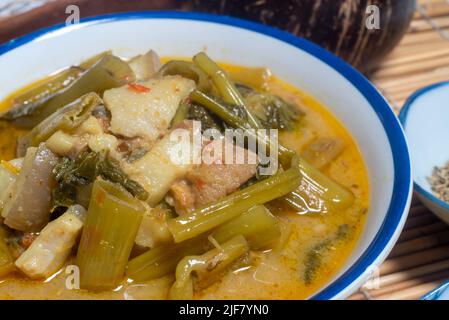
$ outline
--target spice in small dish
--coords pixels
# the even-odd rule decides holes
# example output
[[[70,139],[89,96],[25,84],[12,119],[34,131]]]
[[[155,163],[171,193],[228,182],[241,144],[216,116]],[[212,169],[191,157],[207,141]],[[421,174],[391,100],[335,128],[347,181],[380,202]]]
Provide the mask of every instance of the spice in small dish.
[[[427,178],[431,186],[431,188],[435,196],[441,200],[449,203],[449,161],[444,165],[440,167],[435,166],[430,177]]]

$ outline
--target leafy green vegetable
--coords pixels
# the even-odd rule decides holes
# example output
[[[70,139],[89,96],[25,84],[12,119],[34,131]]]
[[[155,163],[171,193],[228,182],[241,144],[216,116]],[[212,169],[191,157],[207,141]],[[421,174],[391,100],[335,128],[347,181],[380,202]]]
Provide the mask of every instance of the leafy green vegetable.
[[[98,176],[120,185],[137,198],[143,200],[148,197],[148,193],[136,182],[130,179],[124,174],[116,160],[110,157],[107,152],[96,153],[85,149],[76,159],[71,159],[67,157],[60,159],[53,171],[55,180],[57,181],[57,186],[53,191],[52,197],[53,205],[53,209],[61,206],[66,207],[78,202],[78,198],[86,196],[82,192],[89,188]]]
[[[109,156],[100,154],[100,160],[98,164],[99,168],[99,172],[101,176],[105,179],[118,184],[122,186],[135,197],[141,200],[145,200],[148,196],[148,193],[140,185],[140,184],[133,180],[128,178],[126,174],[122,171],[118,162]]]
[[[343,240],[347,238],[348,237],[351,230],[350,226],[347,224],[343,224],[338,227],[335,237],[336,240]]]
[[[322,258],[326,251],[329,250],[332,245],[338,244],[338,242],[346,240],[349,236],[350,230],[350,226],[347,224],[341,224],[338,228],[334,235],[329,238],[324,240],[320,242],[314,246],[307,252],[305,260],[305,269],[303,278],[306,285],[308,285],[312,283],[316,276],[316,273],[322,265]]]
[[[261,124],[264,128],[268,128],[284,130],[293,130],[296,124],[304,114],[295,106],[288,103],[279,96],[265,92],[258,92],[246,86],[238,86],[239,89],[247,106],[258,119],[260,120]]]
[[[191,104],[189,110],[187,114],[187,119],[199,121],[201,122],[201,127],[202,131],[210,129],[216,129],[220,131],[224,130],[223,122],[209,111],[203,107],[197,104]]]
[[[140,159],[149,151],[147,147],[142,147],[131,150],[128,154],[126,160],[127,162],[131,163]]]
[[[306,256],[305,265],[304,277],[304,281],[308,286],[313,281],[316,275],[317,270],[321,267],[322,263],[322,256],[325,250],[329,248],[332,242],[331,240],[327,239],[312,247],[314,248],[310,249]]]
[[[47,140],[54,133],[58,130],[72,130],[76,128],[89,117],[94,109],[102,104],[102,100],[96,93],[89,93],[70,103],[52,114],[40,123],[24,136],[19,138],[18,151],[17,149],[18,156],[24,156],[29,146],[33,147],[37,146],[42,142]]]
[[[10,273],[14,270],[15,266],[14,265],[14,260],[12,256],[9,248],[6,241],[6,235],[5,231],[2,226],[1,228],[0,226],[0,277],[2,277]]]
[[[225,122],[212,112],[206,108],[199,104],[194,102],[190,102],[187,114],[185,119],[200,121],[202,125],[202,131],[209,129],[215,129],[223,132],[224,130],[232,127]],[[240,106],[236,105],[228,104],[222,101],[218,98],[214,98],[219,102],[228,110],[228,112],[247,121],[247,115],[244,109]]]
[[[12,109],[16,115],[20,115],[22,111],[24,114],[38,105],[44,103],[66,88],[80,77],[84,71],[91,67],[102,58],[111,53],[107,52],[103,52],[90,58],[82,63],[78,66],[72,66],[54,75],[39,85],[35,86],[16,97],[14,97]]]
[[[244,100],[240,93],[237,89],[235,85],[228,76],[225,71],[218,66],[206,53],[201,52],[193,57],[193,62],[201,69],[211,78],[212,82],[215,86],[224,102],[231,105],[235,105],[241,107],[244,111],[247,117],[248,123],[254,128],[260,128],[260,124],[258,120],[247,107]]]
[[[119,87],[129,82],[134,80],[135,77],[133,72],[126,62],[110,54],[106,54],[100,60],[96,62],[69,85],[43,99],[36,98],[33,102],[25,102],[16,104],[9,110],[0,116],[1,119],[15,122],[19,127],[32,128],[56,111],[77,99],[81,96],[90,92],[94,92],[100,95],[106,90],[112,88]]]
[[[235,110],[231,111],[229,107],[219,102],[215,99],[195,89],[191,94],[190,97],[192,101],[199,104],[214,114],[231,127],[241,129],[252,138],[257,139],[261,143],[265,144],[266,150],[270,150],[270,143],[266,136],[262,134],[258,130],[255,134],[254,131],[250,131],[247,129],[254,128],[248,121],[236,114]],[[279,161],[284,168],[289,168],[291,163],[292,158],[296,153],[278,144]]]
[[[189,112],[190,107],[190,103],[189,103],[186,101],[182,101],[179,106],[174,117],[173,118],[171,122],[171,126],[175,126],[181,123],[186,119]]]

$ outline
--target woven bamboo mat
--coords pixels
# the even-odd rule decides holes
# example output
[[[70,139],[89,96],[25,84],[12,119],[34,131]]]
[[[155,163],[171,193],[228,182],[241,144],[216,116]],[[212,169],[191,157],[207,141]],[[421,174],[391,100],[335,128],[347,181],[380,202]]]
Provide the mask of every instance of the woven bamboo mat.
[[[407,222],[398,242],[388,258],[380,267],[380,277],[369,286],[364,287],[349,299],[417,299],[440,284],[449,280],[449,226],[437,218],[420,203],[415,196]],[[376,72],[371,76],[371,80],[375,83],[389,101],[395,111],[399,112],[407,98],[418,89],[436,82],[449,80],[449,0],[419,0],[417,9],[409,31],[402,40],[398,47],[387,57]]]

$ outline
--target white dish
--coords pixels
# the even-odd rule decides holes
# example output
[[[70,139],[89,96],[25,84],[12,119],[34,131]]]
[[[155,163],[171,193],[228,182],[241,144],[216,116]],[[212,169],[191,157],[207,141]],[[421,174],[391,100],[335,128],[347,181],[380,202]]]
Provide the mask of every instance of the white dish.
[[[403,108],[400,114],[400,119],[403,125],[409,142],[412,161],[414,165],[414,173],[413,178],[415,186],[415,190],[420,200],[435,214],[444,221],[449,223],[449,204],[442,201],[435,196],[431,190],[431,186],[427,178],[431,175],[435,166],[444,166],[449,159],[449,125],[449,108],[447,102],[449,99],[449,81],[432,85],[419,90],[410,97]]]
[[[179,12],[143,12],[138,13],[111,15],[87,19],[76,25],[52,27],[15,40],[0,47],[0,70],[8,71],[0,73],[0,100],[21,87],[68,65],[75,64],[92,55],[112,48],[115,53],[122,56],[131,56],[151,48],[163,56],[190,56],[204,49],[216,60],[247,66],[267,66],[280,78],[307,92],[331,109],[332,113],[342,122],[356,140],[368,168],[371,204],[365,228],[356,248],[344,266],[322,290],[313,297],[317,299],[339,299],[347,297],[361,286],[375,267],[383,261],[394,245],[404,224],[410,203],[412,188],[410,161],[406,142],[399,122],[385,100],[366,78],[347,64],[330,53],[307,41],[269,27],[229,17]]]

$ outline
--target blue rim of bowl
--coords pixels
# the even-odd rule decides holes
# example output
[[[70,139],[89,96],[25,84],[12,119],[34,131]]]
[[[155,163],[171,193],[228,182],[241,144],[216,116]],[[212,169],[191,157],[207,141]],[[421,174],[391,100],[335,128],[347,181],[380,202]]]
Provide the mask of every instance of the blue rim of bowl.
[[[442,81],[444,82],[439,82],[420,89],[415,92],[408,98],[400,112],[398,117],[403,127],[406,133],[406,126],[408,114],[412,107],[414,102],[420,97],[424,94],[428,93],[430,91],[449,85],[449,81]],[[449,211],[449,204],[439,199],[430,192],[424,189],[418,182],[414,181],[414,187],[415,191],[429,200],[443,207]]]
[[[407,209],[411,195],[411,169],[410,158],[404,133],[397,118],[385,100],[375,87],[358,71],[341,59],[324,49],[307,40],[295,36],[287,32],[257,23],[228,16],[191,12],[169,11],[140,11],[96,16],[83,19],[73,28],[88,27],[93,25],[122,20],[147,19],[171,19],[192,20],[226,25],[252,31],[282,41],[308,53],[335,70],[354,86],[367,100],[383,125],[391,147],[394,165],[394,182],[392,195],[387,213],[381,227],[368,247],[353,265],[340,276],[311,298],[321,300],[333,298],[348,288],[368,272],[374,263],[379,263],[379,257],[384,257],[392,248],[387,246],[393,238],[402,220],[407,213]],[[61,24],[42,29],[10,41],[0,46],[0,55],[55,31],[65,28],[68,33],[74,25],[68,27],[64,24]]]
[[[449,282],[445,282],[429,292],[418,299],[421,300],[439,300],[439,298],[444,291],[449,290]]]

